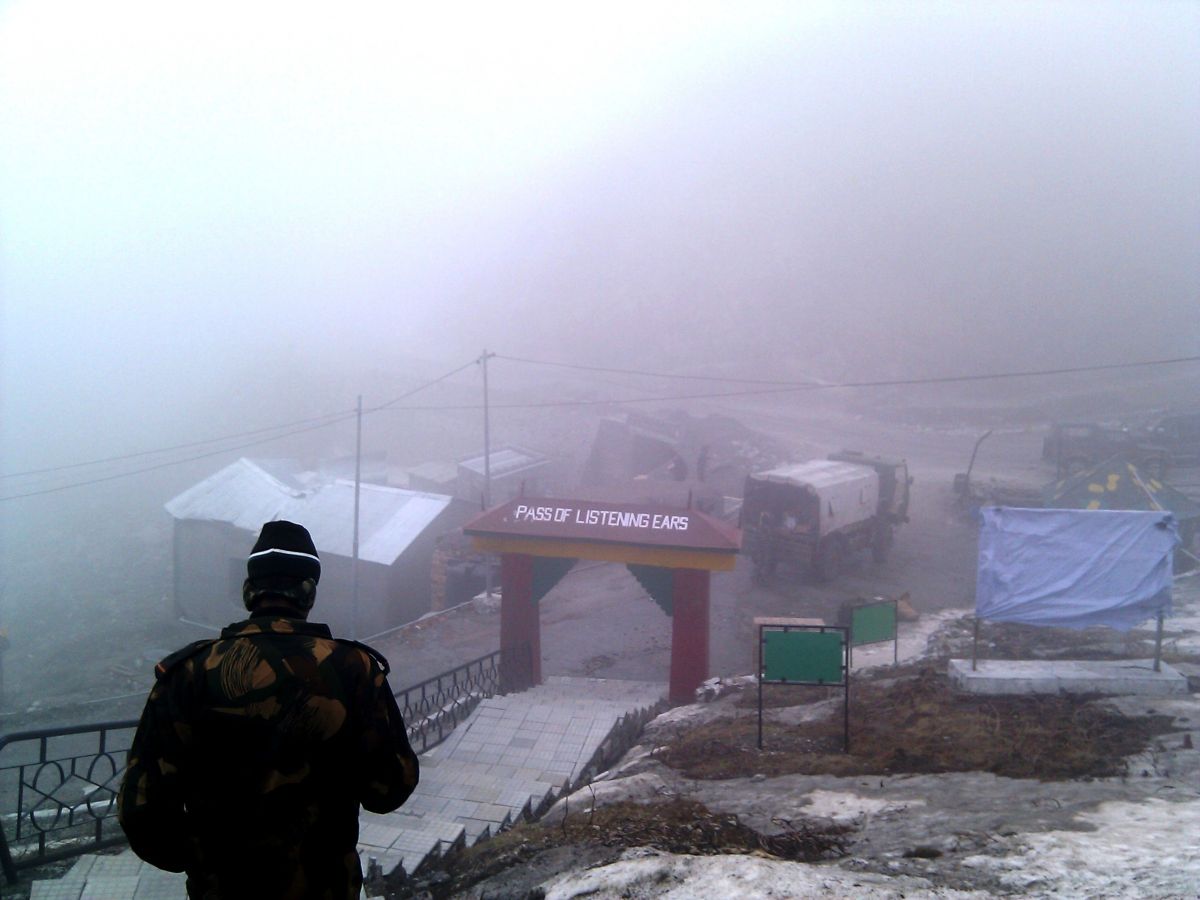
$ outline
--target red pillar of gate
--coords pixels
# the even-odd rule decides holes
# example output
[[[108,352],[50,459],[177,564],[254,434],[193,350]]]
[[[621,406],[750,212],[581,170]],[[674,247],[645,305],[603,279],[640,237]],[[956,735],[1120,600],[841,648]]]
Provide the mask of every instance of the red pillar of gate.
[[[708,678],[709,664],[709,624],[710,574],[707,570],[687,569],[676,569],[673,576],[672,642],[669,693],[671,702],[686,703],[694,701],[694,691]]]
[[[500,618],[500,650],[521,650],[526,644],[529,648],[530,684],[541,684],[540,619],[538,605],[533,601],[532,594],[534,556],[504,553],[501,557],[501,580],[502,586]]]

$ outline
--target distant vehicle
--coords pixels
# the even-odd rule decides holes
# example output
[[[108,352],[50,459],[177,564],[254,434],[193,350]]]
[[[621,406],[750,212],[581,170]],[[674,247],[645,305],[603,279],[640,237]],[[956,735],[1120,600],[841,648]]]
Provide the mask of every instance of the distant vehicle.
[[[749,475],[746,479],[740,523],[743,534],[743,549],[753,560],[756,578],[763,579],[773,574],[780,563],[798,565],[811,571],[817,581],[826,582],[836,577],[858,551],[869,550],[877,563],[885,562],[893,544],[895,527],[907,521],[910,479],[905,461],[864,455],[856,451],[843,451],[823,460],[788,465]]]
[[[1165,451],[1171,464],[1176,465],[1200,465],[1200,413],[1190,413],[1165,416],[1152,422],[1143,432],[1147,440],[1160,447]]]
[[[1094,423],[1055,423],[1043,441],[1042,458],[1054,464],[1059,478],[1076,474],[1119,454],[1127,454],[1154,476],[1163,477],[1171,462],[1171,455],[1165,447],[1151,440],[1154,432],[1126,427]]]

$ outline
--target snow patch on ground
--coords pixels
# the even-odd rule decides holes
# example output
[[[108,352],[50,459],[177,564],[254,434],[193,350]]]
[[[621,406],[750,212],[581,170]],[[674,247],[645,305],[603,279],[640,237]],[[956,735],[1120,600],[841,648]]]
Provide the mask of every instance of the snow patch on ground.
[[[710,900],[714,898],[735,898],[753,900],[788,898],[852,897],[858,900],[891,900],[929,898],[987,898],[988,893],[933,888],[925,879],[849,872],[832,867],[789,862],[742,855],[692,857],[641,849],[629,851],[614,863],[581,872],[570,873],[544,885],[546,900],[569,900],[580,897],[608,900],[618,898],[668,898],[674,900]]]
[[[873,814],[903,810],[913,806],[923,806],[925,801],[915,800],[890,800],[864,797],[854,793],[818,789],[809,794],[809,804],[802,809],[805,814],[814,817],[831,819],[840,823],[851,822]]]
[[[923,658],[927,653],[929,638],[947,622],[957,619],[971,610],[961,609],[947,609],[931,614],[923,614],[916,622],[900,622],[897,629],[898,637],[897,645],[887,642],[858,646],[853,649],[853,670],[857,671],[878,666],[891,665],[895,656],[901,662]]]
[[[1200,801],[1181,802],[1152,799],[1139,803],[1117,801],[1101,804],[1096,811],[1079,815],[1078,820],[1096,830],[1035,833],[1015,838],[1013,850],[1003,857],[977,856],[963,861],[963,865],[996,872],[1003,886],[1029,897],[1084,898],[1185,898],[1200,895]]]

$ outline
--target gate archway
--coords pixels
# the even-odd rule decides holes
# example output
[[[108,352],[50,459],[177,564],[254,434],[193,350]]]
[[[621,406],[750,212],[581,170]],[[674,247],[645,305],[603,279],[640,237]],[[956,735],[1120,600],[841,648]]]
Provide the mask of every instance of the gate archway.
[[[480,514],[463,528],[477,549],[501,556],[501,650],[529,644],[533,684],[541,682],[540,599],[581,559],[624,563],[651,597],[660,604],[672,619],[669,689],[672,702],[687,702],[709,674],[709,632],[710,572],[733,569],[740,546],[739,530],[698,510],[654,505],[521,497]]]

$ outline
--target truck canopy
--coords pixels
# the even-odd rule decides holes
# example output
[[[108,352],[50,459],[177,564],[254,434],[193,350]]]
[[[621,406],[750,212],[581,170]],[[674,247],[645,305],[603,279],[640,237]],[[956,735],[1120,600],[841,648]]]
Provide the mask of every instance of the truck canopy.
[[[826,460],[815,460],[802,463],[791,464],[751,475],[748,480],[743,513],[755,522],[764,512],[776,517],[784,517],[793,510],[803,518],[808,518],[815,499],[819,500],[818,532],[820,536],[871,518],[877,514],[879,502],[879,475],[875,469],[865,465]]]

